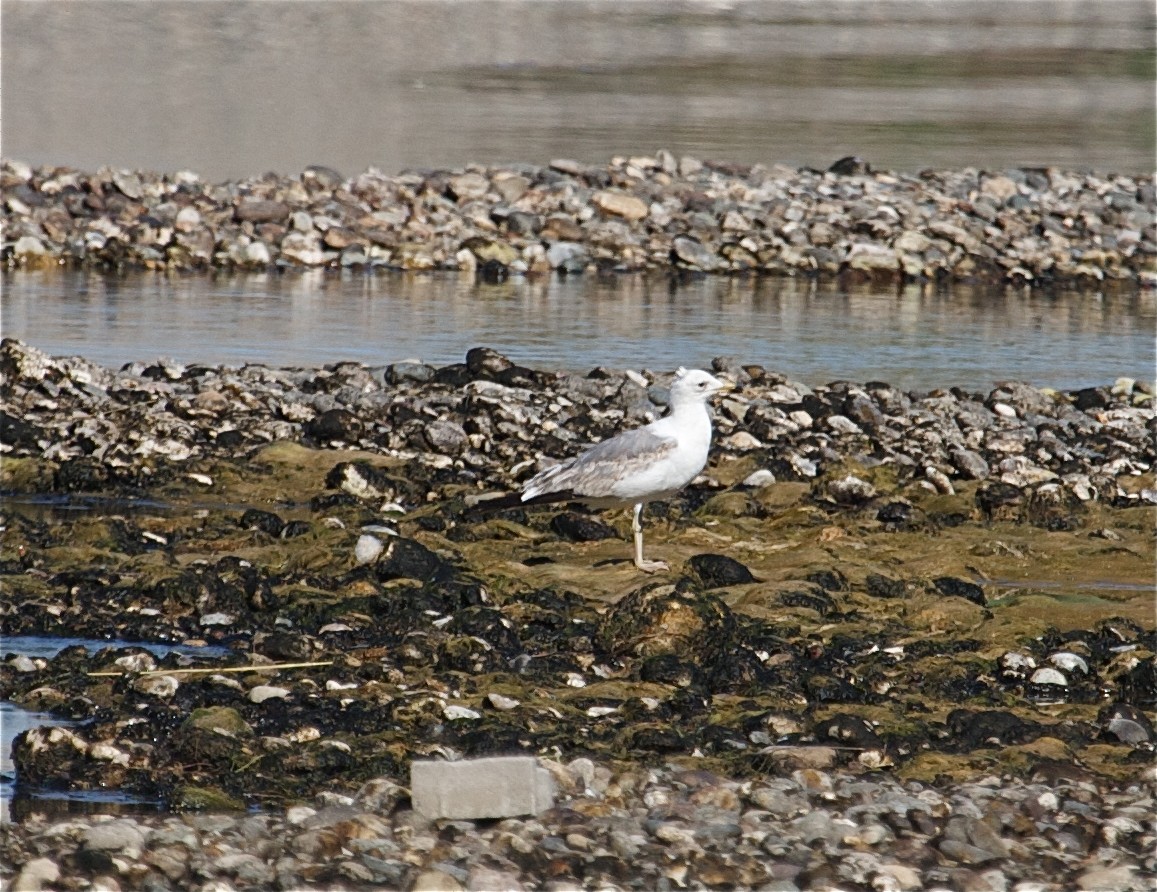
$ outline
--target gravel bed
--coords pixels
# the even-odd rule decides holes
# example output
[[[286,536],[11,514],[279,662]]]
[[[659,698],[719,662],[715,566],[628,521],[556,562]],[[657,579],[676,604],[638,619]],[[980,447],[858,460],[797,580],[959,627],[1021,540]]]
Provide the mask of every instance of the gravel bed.
[[[883,283],[964,281],[1023,286],[1133,289],[1157,285],[1154,178],[1045,168],[932,170],[911,174],[876,171],[858,158],[841,159],[826,171],[712,162],[659,151],[652,156],[618,157],[601,166],[559,158],[547,164],[472,165],[456,170],[414,170],[391,175],[372,169],[352,177],[315,165],[297,176],[273,175],[213,184],[188,171],[165,173],[102,168],[95,172],[4,161],[0,170],[5,215],[3,261],[10,268],[64,264],[117,270],[138,268],[172,270],[300,268],[462,270],[496,280],[511,275],[578,274],[588,270],[791,275]]]
[[[1133,784],[1116,789],[1062,778],[1043,783],[988,776],[971,783],[934,786],[804,768],[779,777],[742,782],[688,767],[616,769],[582,757],[567,764],[548,763],[564,792],[555,807],[535,817],[494,821],[424,821],[409,809],[407,791],[386,779],[371,781],[353,795],[321,794],[314,801],[271,814],[202,814],[171,816],[36,817],[0,828],[0,869],[14,892],[41,889],[346,889],[475,890],[757,889],[769,892],[834,889],[885,892],[943,889],[995,892],[1041,892],[1074,888],[1121,891],[1151,889],[1156,878],[1153,766]]]

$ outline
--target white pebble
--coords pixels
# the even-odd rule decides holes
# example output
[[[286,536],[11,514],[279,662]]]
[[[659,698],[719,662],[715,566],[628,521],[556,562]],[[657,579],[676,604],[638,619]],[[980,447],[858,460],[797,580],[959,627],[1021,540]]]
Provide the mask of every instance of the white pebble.
[[[286,698],[290,696],[291,690],[281,687],[266,685],[259,685],[251,689],[248,696],[249,700],[254,703],[261,703],[268,699],[277,698]]]
[[[754,472],[742,481],[744,486],[757,488],[769,485],[776,482],[774,474],[769,469],[761,469]]]
[[[362,565],[370,563],[377,559],[384,549],[384,545],[381,540],[374,536],[367,534],[363,534],[357,540],[354,551],[356,563]]]

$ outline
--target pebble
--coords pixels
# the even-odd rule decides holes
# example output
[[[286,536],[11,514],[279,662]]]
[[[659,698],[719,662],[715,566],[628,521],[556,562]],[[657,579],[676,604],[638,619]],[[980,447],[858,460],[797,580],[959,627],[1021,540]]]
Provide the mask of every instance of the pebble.
[[[266,685],[258,685],[251,689],[248,695],[248,699],[254,703],[261,703],[271,699],[281,699],[288,698],[292,692],[289,689],[282,687]]]
[[[0,167],[7,198],[10,266],[49,266],[61,261],[82,266],[182,270],[210,267],[239,269],[334,268],[454,269],[494,276],[555,270],[569,275],[597,267],[625,271],[678,268],[697,272],[858,277],[880,282],[978,280],[1022,286],[1138,287],[1153,278],[1146,261],[1155,254],[1153,177],[1050,169],[1027,195],[999,184],[1039,176],[1035,171],[1011,171],[980,181],[971,169],[903,173],[875,170],[865,163],[834,165],[832,171],[707,162],[686,155],[676,162],[662,149],[653,157],[616,157],[599,166],[558,158],[544,167],[526,164],[386,174],[373,168],[351,177],[310,168],[295,176],[269,175],[224,183],[206,183],[194,174],[120,170],[82,171],[6,160]],[[1003,400],[995,412],[1010,419],[1013,407]]]

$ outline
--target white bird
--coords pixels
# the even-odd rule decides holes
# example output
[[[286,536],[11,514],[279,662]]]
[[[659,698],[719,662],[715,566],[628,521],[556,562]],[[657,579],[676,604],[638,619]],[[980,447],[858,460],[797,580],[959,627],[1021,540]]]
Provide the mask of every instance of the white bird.
[[[540,471],[523,486],[520,494],[479,502],[478,506],[485,510],[571,501],[581,502],[594,507],[633,507],[634,565],[644,572],[651,573],[668,569],[666,562],[644,560],[641,515],[647,502],[669,498],[693,480],[706,465],[712,433],[712,420],[706,404],[714,395],[736,389],[734,383],[701,370],[678,369],[670,389],[669,414],[639,429],[626,431],[597,444],[576,457]]]

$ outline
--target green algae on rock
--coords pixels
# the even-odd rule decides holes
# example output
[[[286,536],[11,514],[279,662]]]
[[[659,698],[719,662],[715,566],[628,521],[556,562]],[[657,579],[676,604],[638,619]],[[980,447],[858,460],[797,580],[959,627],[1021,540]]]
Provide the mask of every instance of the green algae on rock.
[[[546,455],[561,456],[661,408],[608,370],[589,378],[518,369],[490,351],[428,376],[378,375],[352,364],[294,374],[198,367],[168,380],[47,357],[9,339],[0,348],[4,410],[45,432],[44,440],[19,440],[0,464],[6,493],[0,632],[224,645],[228,655],[164,656],[147,677],[141,648],[70,649],[42,662],[0,661],[0,696],[87,723],[26,733],[14,749],[22,784],[59,779],[74,787],[120,786],[180,808],[303,802],[322,790],[351,792],[375,776],[402,782],[410,759],[440,753],[532,752],[656,766],[680,758],[746,779],[822,765],[922,779],[975,779],[993,771],[1047,779],[1063,769],[1118,783],[1152,753],[1155,699],[1152,506],[1155,495],[1152,393],[1144,383],[1092,397],[1001,385],[993,394],[912,393],[841,383],[804,392],[773,373],[750,374],[742,404],[719,414],[720,443],[704,476],[655,515],[654,547],[675,570],[662,579],[641,579],[602,525],[624,536],[627,520],[612,514],[513,512],[476,518],[467,502],[488,491],[512,489]],[[348,380],[351,423],[319,425],[312,374],[330,394]],[[174,421],[182,403],[224,388],[256,398]],[[85,420],[117,416],[125,432],[97,443]],[[69,498],[91,510],[62,512],[19,493]],[[436,417],[450,426],[432,436],[415,419]],[[45,379],[60,391],[50,407],[36,393]],[[81,370],[105,395],[70,386]],[[138,447],[168,431],[164,455]],[[984,463],[962,461],[952,458],[965,445]],[[219,436],[226,429],[244,429],[244,441]],[[364,536],[381,546],[357,555]],[[154,387],[146,400],[132,381]]]

